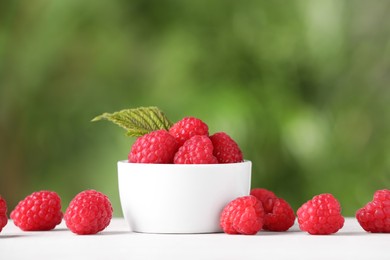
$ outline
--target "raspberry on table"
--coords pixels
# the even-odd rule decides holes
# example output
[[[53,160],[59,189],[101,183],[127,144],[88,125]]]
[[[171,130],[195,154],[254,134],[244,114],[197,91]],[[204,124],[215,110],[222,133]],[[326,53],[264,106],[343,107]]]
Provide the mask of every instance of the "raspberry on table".
[[[0,233],[2,230],[6,225],[8,221],[7,212],[7,206],[6,201],[2,197],[0,194]]]
[[[272,211],[268,212],[265,212],[263,229],[271,231],[286,231],[294,225],[295,219],[295,215],[293,210],[287,201],[281,198],[272,198],[273,204]]]
[[[210,136],[210,140],[212,141],[214,148],[214,155],[218,160],[219,163],[233,163],[242,162],[243,160],[243,155],[238,145],[229,135],[224,132],[219,132]]]
[[[213,146],[211,141],[208,136],[204,135],[197,135],[192,137],[188,140],[181,146],[177,152],[174,157],[174,164],[214,164],[219,163],[217,159],[213,154]]]
[[[277,197],[273,192],[264,188],[255,188],[250,191],[250,195],[252,195],[262,202],[263,207],[266,213],[272,212],[274,201],[273,199],[276,199]]]
[[[64,219],[67,227],[74,233],[81,235],[95,234],[105,229],[109,224],[111,220],[113,211],[111,203],[107,196],[100,192],[93,190],[86,190],[78,194],[73,198],[65,212]]]
[[[178,147],[177,141],[168,131],[164,130],[157,130],[147,134],[146,134],[138,138],[132,146],[131,150],[128,156],[128,161],[132,163],[159,163],[164,164],[173,163],[173,159]]]
[[[206,123],[199,119],[194,117],[184,117],[184,118],[177,122],[169,129],[169,133],[176,139],[180,147],[181,146],[185,143],[184,142],[188,140],[192,137],[196,135],[207,135],[207,137],[209,133],[208,131],[208,127]]]
[[[291,227],[292,227],[295,221],[295,216],[294,211],[291,207],[288,202],[283,199],[278,197],[271,191],[264,188],[255,188],[251,190],[250,194],[256,197],[262,204],[265,212],[263,229],[271,231],[287,231]]]
[[[341,207],[339,203],[335,197],[332,194],[326,193],[315,196],[310,200],[305,203],[298,209],[297,214],[299,226],[301,230],[313,235],[326,235],[331,234],[336,232],[343,227],[344,223],[344,218],[341,214]]]
[[[262,229],[263,225],[264,210],[260,201],[254,196],[249,195],[247,196],[240,197],[228,203],[224,208],[220,216],[220,226],[225,233],[230,234],[235,234],[254,235]]]
[[[11,213],[11,218],[16,226],[18,226],[21,230],[26,231],[42,231],[54,229],[57,225],[61,223],[63,214],[61,211],[61,200],[57,193],[52,191],[43,190],[43,191],[34,192],[18,203],[14,210]]]
[[[374,193],[374,197],[372,201],[367,203],[367,204],[356,212],[356,218],[363,229],[368,232],[377,233],[390,233],[390,190],[386,189],[382,189],[384,190],[379,190]]]

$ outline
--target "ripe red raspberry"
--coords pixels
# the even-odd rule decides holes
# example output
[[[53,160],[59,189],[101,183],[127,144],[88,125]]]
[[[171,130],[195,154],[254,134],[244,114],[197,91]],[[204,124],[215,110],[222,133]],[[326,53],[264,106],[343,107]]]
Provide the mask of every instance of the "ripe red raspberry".
[[[344,222],[344,218],[341,214],[341,207],[338,201],[333,195],[329,194],[321,194],[316,196],[315,196],[310,200],[305,203],[298,209],[297,213],[299,226],[302,231],[306,231],[310,234],[315,235],[325,235],[335,233],[343,227]]]
[[[210,138],[213,144],[214,148],[214,155],[218,160],[219,163],[233,163],[242,162],[243,160],[243,155],[237,143],[227,134],[223,132],[219,132],[212,135]]]
[[[3,227],[5,227],[8,221],[7,214],[6,216],[7,210],[7,205],[5,200],[0,196],[0,232],[2,231]]]
[[[63,215],[61,211],[61,200],[57,193],[52,191],[48,191],[44,190],[44,191],[33,192],[33,193],[29,195],[23,200],[19,202],[15,208],[11,213],[11,218],[16,226],[25,231],[41,231],[54,229],[56,225],[60,224],[62,219]]]
[[[105,229],[109,224],[111,220],[113,211],[112,206],[107,196],[97,191],[93,190],[86,190],[76,195],[70,203],[65,213],[64,218],[66,225],[72,232],[80,235],[95,234]]]
[[[207,135],[208,137],[208,126],[201,120],[197,118],[193,117],[186,117],[181,120],[177,122],[169,129],[169,133],[176,138],[177,141],[180,147],[181,146],[183,145],[185,141],[189,140],[192,137],[196,135]]]
[[[274,201],[273,199],[276,199],[277,197],[272,191],[262,188],[255,188],[251,190],[250,195],[252,195],[262,202],[263,207],[266,213],[272,212]]]
[[[213,154],[213,146],[211,141],[208,136],[202,135],[196,135],[188,140],[181,146],[177,152],[174,157],[174,164],[214,164],[219,163],[217,159]]]
[[[228,203],[224,208],[221,214],[220,219],[220,225],[223,231],[228,234],[238,234],[253,235],[262,229],[263,223],[264,211],[261,202],[252,195],[240,197]]]
[[[356,213],[356,217],[359,223],[364,230],[368,232],[377,233],[390,233],[390,190],[385,189],[383,190],[379,190],[375,192],[374,197],[372,201],[367,203],[363,208],[359,209]]]
[[[291,207],[284,199],[280,198],[273,198],[275,199],[270,199],[274,202],[273,203],[272,211],[268,212],[265,212],[263,229],[265,230],[274,231],[286,231],[291,227],[292,227],[295,221],[295,215],[293,210]]]
[[[173,159],[176,152],[178,148],[178,145],[174,137],[165,130],[157,130],[150,133],[140,137],[134,143],[128,156],[128,161],[132,163],[160,163],[162,164],[173,163]]]
[[[287,231],[291,227],[292,227],[295,221],[295,215],[293,210],[289,204],[283,199],[276,196],[273,192],[263,188],[256,188],[251,190],[250,194],[256,197],[260,201],[261,201],[265,212],[263,229],[271,231]]]

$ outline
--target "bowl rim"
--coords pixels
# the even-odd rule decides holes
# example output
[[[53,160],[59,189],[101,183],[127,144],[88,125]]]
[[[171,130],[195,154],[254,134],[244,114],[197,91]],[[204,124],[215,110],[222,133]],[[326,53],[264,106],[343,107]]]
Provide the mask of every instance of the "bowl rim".
[[[243,159],[245,160],[244,161],[235,163],[228,163],[208,164],[172,164],[174,163],[168,164],[148,163],[132,163],[127,161],[129,160],[120,160],[117,162],[118,164],[127,165],[141,166],[150,167],[157,167],[155,166],[164,167],[173,167],[177,168],[184,167],[188,168],[191,167],[223,167],[236,166],[250,164],[252,163],[252,161]]]

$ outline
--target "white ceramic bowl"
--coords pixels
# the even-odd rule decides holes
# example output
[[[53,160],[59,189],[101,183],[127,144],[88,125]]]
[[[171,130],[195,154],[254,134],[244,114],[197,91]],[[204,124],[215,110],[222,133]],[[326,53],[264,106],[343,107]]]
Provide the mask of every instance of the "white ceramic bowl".
[[[221,232],[219,221],[220,214],[225,205],[235,198],[249,194],[251,182],[251,161],[246,161],[241,163],[221,164],[200,164],[196,165],[172,164],[152,164],[130,163],[126,161],[118,161],[118,177],[120,201],[124,216],[132,231],[150,233],[202,233]]]

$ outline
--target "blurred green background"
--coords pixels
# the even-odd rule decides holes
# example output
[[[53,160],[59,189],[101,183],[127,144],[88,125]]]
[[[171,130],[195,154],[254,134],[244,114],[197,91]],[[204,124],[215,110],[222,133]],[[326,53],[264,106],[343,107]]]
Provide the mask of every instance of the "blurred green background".
[[[375,190],[390,187],[390,1],[345,1],[341,0],[293,1],[215,1],[211,0],[124,1],[36,0],[32,1],[0,0],[0,193],[8,202],[10,212],[18,201],[34,191],[49,189],[60,193],[64,211],[70,200],[80,191],[93,188],[107,194],[113,203],[115,215],[121,216],[117,184],[116,162],[126,158],[134,139],[127,137],[122,129],[108,122],[90,123],[91,119],[98,114],[143,106],[159,106],[173,122],[190,115],[200,118],[208,124],[211,132],[225,131],[239,143],[246,159],[253,161],[252,186],[268,188],[291,203],[295,210],[304,202],[319,193],[331,192],[340,200],[344,215],[351,216],[371,198]]]

